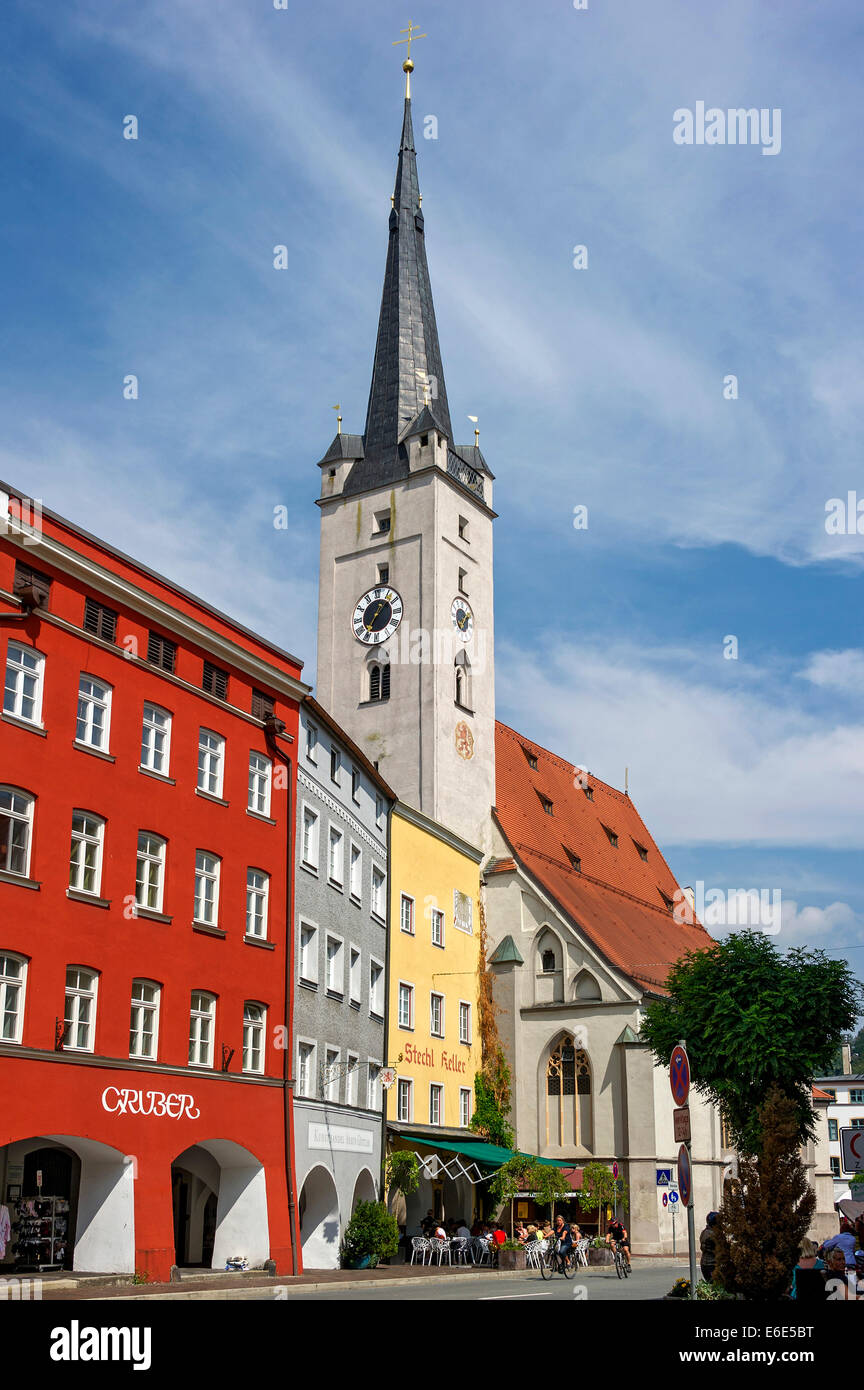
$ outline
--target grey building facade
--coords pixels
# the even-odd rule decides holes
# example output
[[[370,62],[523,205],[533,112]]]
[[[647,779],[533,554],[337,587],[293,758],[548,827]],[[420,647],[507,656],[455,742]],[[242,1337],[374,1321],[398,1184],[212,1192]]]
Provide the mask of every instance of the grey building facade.
[[[294,1089],[295,1159],[304,1268],[338,1268],[341,1240],[357,1202],[379,1197],[384,1103],[380,1074],[385,1062],[389,818],[394,796],[373,765],[311,696],[301,705],[297,776],[297,825],[295,886]]]

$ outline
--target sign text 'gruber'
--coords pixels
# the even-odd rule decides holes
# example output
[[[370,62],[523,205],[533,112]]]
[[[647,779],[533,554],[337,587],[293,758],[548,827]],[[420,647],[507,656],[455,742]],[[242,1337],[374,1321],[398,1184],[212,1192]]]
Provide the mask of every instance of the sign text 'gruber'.
[[[405,1061],[417,1065],[435,1067],[435,1053],[433,1048],[420,1049],[408,1042],[405,1047]],[[450,1054],[442,1050],[441,1055],[441,1067],[446,1070],[466,1073],[466,1063],[457,1056]]]
[[[194,1104],[194,1097],[188,1094],[178,1093],[166,1094],[160,1091],[151,1090],[147,1091],[134,1090],[109,1086],[102,1093],[101,1102],[104,1109],[109,1113],[143,1115],[178,1119],[184,1114],[193,1119],[200,1117],[200,1111]],[[112,1094],[116,1099],[112,1102],[110,1098]],[[147,1096],[149,1104],[144,1101]]]

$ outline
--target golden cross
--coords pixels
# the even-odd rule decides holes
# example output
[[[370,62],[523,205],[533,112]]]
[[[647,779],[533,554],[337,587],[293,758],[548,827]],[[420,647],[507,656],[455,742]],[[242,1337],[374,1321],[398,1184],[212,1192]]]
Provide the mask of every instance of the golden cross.
[[[407,34],[407,38],[393,41],[391,46],[407,45],[406,59],[403,63],[403,70],[406,74],[406,97],[410,97],[410,74],[415,67],[410,53],[412,40],[429,36],[425,34],[419,34],[414,32],[417,27],[410,20],[407,29],[400,30],[400,34]]]

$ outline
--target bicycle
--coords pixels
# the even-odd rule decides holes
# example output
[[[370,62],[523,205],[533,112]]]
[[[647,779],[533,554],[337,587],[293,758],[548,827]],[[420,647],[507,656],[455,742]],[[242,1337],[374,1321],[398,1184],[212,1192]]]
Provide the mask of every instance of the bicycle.
[[[629,1261],[626,1256],[623,1245],[617,1242],[613,1242],[613,1254],[617,1277],[620,1279],[629,1277],[631,1270]]]
[[[572,1249],[565,1254],[560,1253],[558,1241],[540,1256],[540,1266],[541,1276],[544,1280],[552,1278],[556,1272],[561,1273],[566,1280],[572,1278],[575,1272]]]

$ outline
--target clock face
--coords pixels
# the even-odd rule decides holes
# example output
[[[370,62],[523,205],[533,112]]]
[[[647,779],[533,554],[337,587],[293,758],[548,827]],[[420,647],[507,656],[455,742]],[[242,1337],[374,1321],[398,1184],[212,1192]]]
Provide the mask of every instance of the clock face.
[[[465,599],[461,597],[456,597],[451,604],[451,620],[458,636],[463,642],[468,642],[473,634],[474,617],[471,608]]]
[[[354,635],[360,642],[369,645],[378,644],[387,640],[397,629],[403,617],[403,604],[400,595],[389,585],[381,585],[370,590],[359,599],[352,614],[351,624]]]

